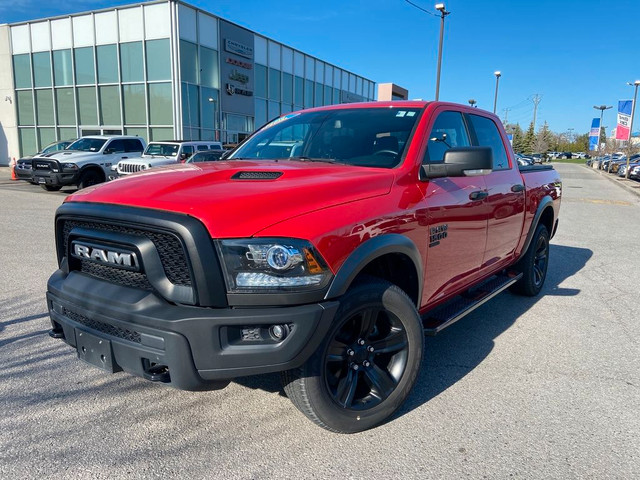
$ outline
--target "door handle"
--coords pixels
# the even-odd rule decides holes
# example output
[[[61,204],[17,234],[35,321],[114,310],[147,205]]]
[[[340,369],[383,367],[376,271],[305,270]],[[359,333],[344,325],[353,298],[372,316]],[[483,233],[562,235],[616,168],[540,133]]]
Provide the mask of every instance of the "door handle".
[[[516,184],[511,187],[511,191],[515,193],[521,192],[525,190],[525,189],[524,185],[520,184]]]
[[[124,156],[122,157],[120,158],[122,159],[127,159],[130,157]]]
[[[481,200],[487,197],[488,197],[488,193],[485,189],[480,191],[475,191],[470,193],[469,195],[469,199],[474,201],[479,200]]]

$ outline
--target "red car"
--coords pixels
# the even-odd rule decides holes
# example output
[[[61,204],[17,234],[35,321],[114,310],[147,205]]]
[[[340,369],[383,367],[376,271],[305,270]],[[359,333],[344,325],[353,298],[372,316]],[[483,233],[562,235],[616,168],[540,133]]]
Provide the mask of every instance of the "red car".
[[[123,371],[188,390],[223,388],[234,377],[281,371],[285,391],[296,406],[315,423],[334,432],[357,432],[382,423],[402,404],[416,380],[422,359],[423,335],[436,333],[507,288],[529,296],[541,292],[549,263],[549,241],[557,229],[562,182],[551,166],[518,167],[499,118],[485,111],[451,103],[409,101],[365,103],[324,107],[288,114],[264,126],[222,161],[166,167],[81,191],[68,197],[55,216],[59,268],[48,281],[47,299],[53,327],[50,334],[75,348],[80,358],[109,372]]]

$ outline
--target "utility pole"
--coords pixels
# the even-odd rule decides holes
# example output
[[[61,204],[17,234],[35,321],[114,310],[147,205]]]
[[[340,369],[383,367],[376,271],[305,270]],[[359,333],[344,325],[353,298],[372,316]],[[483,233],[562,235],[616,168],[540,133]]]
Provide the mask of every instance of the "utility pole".
[[[537,94],[535,94],[532,99],[532,100],[534,104],[534,110],[533,119],[534,133],[535,131],[536,125],[537,107],[541,100],[541,95]]]
[[[567,129],[569,133],[568,138],[570,143],[573,143],[573,134],[574,128],[571,128],[571,127]]]
[[[634,97],[633,99],[631,116],[629,130],[628,149],[626,167],[625,178],[629,180],[629,172],[630,158],[632,150],[632,138],[635,108],[637,98],[638,88],[640,85],[640,80],[636,80],[634,83],[628,82],[627,81],[627,85],[634,86]]]
[[[504,121],[505,126],[508,122],[508,112],[512,109],[510,108],[504,108],[503,111],[505,112]]]
[[[435,7],[441,14],[440,36],[438,52],[437,73],[435,99],[437,102],[439,99],[440,79],[442,58],[443,40],[444,27],[445,17],[452,12],[446,11],[445,3],[438,3]]]

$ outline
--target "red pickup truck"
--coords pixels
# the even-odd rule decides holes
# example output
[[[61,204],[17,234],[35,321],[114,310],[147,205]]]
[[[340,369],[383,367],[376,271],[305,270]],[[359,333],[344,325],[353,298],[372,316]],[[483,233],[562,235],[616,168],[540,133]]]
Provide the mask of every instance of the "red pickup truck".
[[[80,191],[68,197],[56,214],[56,239],[59,268],[48,281],[47,301],[53,327],[49,334],[73,346],[81,359],[113,373],[121,370],[182,389],[195,390],[223,388],[234,377],[281,371],[285,391],[293,403],[313,422],[335,432],[356,432],[376,426],[393,414],[410,392],[422,362],[424,334],[435,334],[507,288],[530,297],[542,290],[549,259],[549,241],[557,229],[562,183],[551,166],[518,167],[500,120],[488,112],[451,103],[410,101],[337,105],[286,114],[264,126],[222,161],[160,168]]]

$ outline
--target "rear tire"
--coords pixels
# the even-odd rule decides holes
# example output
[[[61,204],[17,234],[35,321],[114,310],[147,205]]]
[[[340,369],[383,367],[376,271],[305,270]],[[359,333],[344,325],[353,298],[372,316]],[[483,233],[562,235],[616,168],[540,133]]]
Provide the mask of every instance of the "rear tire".
[[[339,433],[354,433],[369,429],[385,421],[401,406],[415,383],[422,359],[424,334],[420,317],[414,305],[404,291],[387,281],[372,279],[352,287],[342,298],[331,329],[317,350],[302,367],[282,373],[282,381],[285,392],[296,407],[312,421],[325,429]]]
[[[104,182],[104,178],[100,174],[94,170],[88,170],[81,174],[80,179],[78,183],[78,188],[82,189]]]
[[[61,186],[57,186],[51,185],[42,184],[40,185],[44,190],[52,192],[54,191],[58,191],[62,188]]]
[[[516,264],[514,268],[517,272],[521,272],[524,276],[510,288],[512,292],[526,296],[536,296],[542,289],[546,276],[549,260],[549,234],[545,225],[539,224],[536,229],[532,240],[526,253]]]

